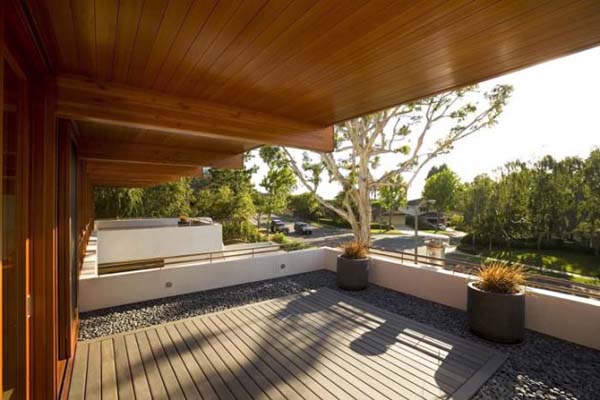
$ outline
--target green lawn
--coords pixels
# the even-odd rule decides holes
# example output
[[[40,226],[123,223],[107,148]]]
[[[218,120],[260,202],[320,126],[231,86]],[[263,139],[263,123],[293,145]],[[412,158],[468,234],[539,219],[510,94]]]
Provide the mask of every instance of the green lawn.
[[[447,236],[451,236],[452,238],[452,233],[448,231],[440,230],[423,230],[419,229],[419,231],[428,233],[445,235]]]
[[[382,234],[401,235],[406,233],[404,232],[399,230],[393,229],[395,230],[376,229],[371,229],[371,234]]]
[[[544,250],[516,249],[506,250],[481,251],[481,256],[519,262],[525,264],[544,267],[550,269],[566,272],[576,273],[582,275],[594,277],[600,277],[600,257],[583,253],[579,253],[561,250]]]
[[[583,283],[587,284],[600,285],[600,257],[584,254],[580,254],[558,250],[540,250],[521,249],[517,250],[493,250],[492,252],[480,250],[480,256],[455,252],[447,254],[448,259],[459,261],[475,263],[479,263],[486,257],[519,262],[530,265],[546,267],[546,271],[535,271],[535,273],[560,278],[565,278],[575,282]],[[567,278],[566,276],[552,271],[566,271],[589,276],[591,277],[577,277],[571,276]]]

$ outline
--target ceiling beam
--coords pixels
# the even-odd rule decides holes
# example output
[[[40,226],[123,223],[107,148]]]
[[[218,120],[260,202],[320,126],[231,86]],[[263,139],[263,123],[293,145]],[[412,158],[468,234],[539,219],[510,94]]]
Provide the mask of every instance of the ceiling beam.
[[[243,168],[243,154],[236,154],[214,151],[200,150],[178,147],[171,147],[153,144],[139,144],[131,142],[97,141],[79,141],[78,152],[81,159],[103,161],[115,161],[131,163],[190,166],[190,167],[207,166],[218,168]]]
[[[167,179],[163,181],[157,181],[155,180],[151,181],[145,180],[123,179],[114,179],[108,178],[106,179],[101,179],[91,180],[92,186],[103,187],[114,187],[137,188],[142,188],[155,186],[166,183],[170,182],[175,181],[180,178]]]
[[[168,165],[141,163],[133,163],[117,161],[105,161],[91,160],[86,163],[86,172],[92,177],[115,176],[137,176],[141,177],[164,176],[202,176],[202,167],[194,167],[178,165]]]
[[[76,120],[91,121],[149,129],[192,134],[213,138],[238,140],[259,145],[264,144],[294,147],[323,152],[333,151],[333,126],[323,127],[274,115],[203,101],[194,100],[112,83],[103,83],[76,77],[59,77],[57,81],[58,91],[57,116]]]

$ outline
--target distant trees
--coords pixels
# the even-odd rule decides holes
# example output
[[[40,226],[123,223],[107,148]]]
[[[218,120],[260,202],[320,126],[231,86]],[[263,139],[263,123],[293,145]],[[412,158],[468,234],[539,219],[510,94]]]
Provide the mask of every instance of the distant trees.
[[[259,154],[262,160],[267,164],[268,168],[267,173],[259,185],[265,189],[266,193],[263,197],[262,210],[267,217],[267,227],[269,227],[273,213],[280,213],[286,208],[288,199],[296,184],[296,179],[286,160],[282,150],[276,147],[269,147],[267,146],[260,149]]]
[[[434,175],[445,170],[449,169],[448,165],[444,163],[438,166],[433,166],[428,172],[426,178],[426,180],[433,176]]]
[[[189,178],[183,178],[175,182],[171,182],[156,186],[147,188],[143,190],[143,200],[144,216],[153,217],[177,217],[181,215],[189,216],[191,211],[192,191],[189,184]]]
[[[388,226],[392,226],[392,212],[406,206],[407,202],[407,187],[401,175],[397,175],[390,178],[389,184],[382,187],[379,192],[379,199],[382,209],[388,213]]]
[[[223,237],[225,241],[233,240],[256,241],[263,239],[251,219],[257,214],[253,196],[255,191],[251,178],[256,169],[221,170],[209,169],[203,178],[183,178],[177,181],[146,188],[131,189],[127,188],[95,188],[95,205],[97,218],[173,217],[184,216],[208,216],[222,223],[223,227]]]
[[[192,208],[194,215],[203,216],[208,216],[222,223],[223,227],[223,241],[240,240],[254,242],[262,239],[257,227],[251,222],[257,211],[253,198],[255,190],[251,180],[253,172],[257,171],[253,168],[249,169],[222,170],[214,169],[208,170],[204,178],[193,180],[192,185],[195,189],[195,201]]]
[[[441,212],[447,212],[456,209],[459,198],[459,193],[461,189],[461,182],[457,175],[446,166],[438,171],[429,176],[426,180],[424,188],[422,193],[422,197],[429,200],[435,200],[435,208]]]
[[[590,247],[595,248],[595,254],[599,256],[600,250],[600,149],[596,149],[591,153],[582,169],[583,181],[583,197],[579,211],[580,218],[578,222],[576,230],[589,242]]]
[[[178,181],[148,188],[127,188],[99,187],[95,188],[95,212],[96,218],[128,218],[151,217],[177,217],[181,215],[189,215],[191,210],[190,205],[192,198],[192,192],[189,186],[189,180],[184,178]]]
[[[299,194],[295,195],[290,195],[288,202],[288,209],[291,210],[295,217],[310,220],[315,220],[322,216],[321,206],[314,194],[309,192]]]
[[[464,215],[463,227],[473,234],[473,240],[485,243],[490,247],[497,241],[509,246],[516,241],[530,241],[539,249],[546,243],[561,243],[568,239],[584,243],[598,255],[600,245],[600,150],[595,148],[586,159],[571,157],[559,161],[550,156],[546,156],[536,162],[529,164],[518,161],[508,163],[500,170],[497,178],[493,179],[486,175],[481,175],[465,185],[457,207]]]

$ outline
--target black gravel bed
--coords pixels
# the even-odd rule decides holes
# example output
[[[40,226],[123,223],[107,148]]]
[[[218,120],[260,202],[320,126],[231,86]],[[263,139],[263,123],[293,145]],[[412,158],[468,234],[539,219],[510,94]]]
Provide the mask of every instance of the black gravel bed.
[[[509,356],[506,362],[482,387],[473,398],[478,399],[600,399],[600,351],[595,350],[527,330],[524,342],[516,345],[495,344],[481,339],[469,332],[465,312],[370,284],[368,290],[343,293],[381,308],[429,325],[446,332],[493,347]],[[294,276],[160,299],[85,313],[81,313],[80,340],[90,339],[199,315],[301,292],[325,286],[336,290],[335,273],[323,270]]]

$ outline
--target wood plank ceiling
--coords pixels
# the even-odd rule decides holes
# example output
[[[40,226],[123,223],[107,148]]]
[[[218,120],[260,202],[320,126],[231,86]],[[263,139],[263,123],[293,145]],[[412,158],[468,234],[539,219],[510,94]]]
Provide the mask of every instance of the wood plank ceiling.
[[[42,31],[51,32],[47,37],[48,52],[58,74],[75,76],[147,90],[155,97],[159,94],[240,109],[247,113],[260,112],[274,118],[286,118],[294,123],[323,128],[353,117],[489,78],[600,44],[600,1],[594,0],[477,0],[374,1],[354,0],[197,0],[40,0],[42,7],[32,14],[41,16]],[[331,137],[331,130],[324,130],[320,137]],[[286,137],[286,133],[276,132],[275,137]],[[249,140],[253,132],[244,132]],[[254,139],[253,144],[267,142]],[[324,141],[321,150],[330,144]]]

